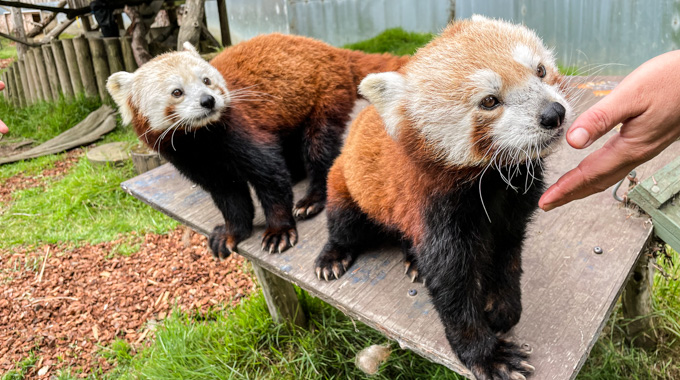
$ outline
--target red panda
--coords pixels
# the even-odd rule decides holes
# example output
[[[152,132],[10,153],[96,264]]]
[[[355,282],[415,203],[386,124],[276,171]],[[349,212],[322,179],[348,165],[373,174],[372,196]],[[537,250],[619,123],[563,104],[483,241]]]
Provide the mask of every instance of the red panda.
[[[534,370],[518,345],[499,336],[519,322],[521,311],[521,252],[526,228],[544,188],[542,162],[560,141],[572,112],[561,88],[562,80],[552,55],[533,32],[522,26],[476,16],[472,19],[453,23],[429,44],[422,48],[399,71],[367,75],[358,91],[372,103],[353,121],[345,146],[329,172],[327,212],[329,239],[314,264],[318,279],[341,278],[367,244],[380,235],[398,234],[401,238],[408,272],[423,279],[442,322],[450,346],[478,380],[523,379]]]
[[[308,218],[320,212],[325,205],[327,173],[341,146],[342,135],[357,96],[357,85],[369,73],[395,70],[407,61],[408,57],[362,53],[336,48],[314,39],[290,35],[270,34],[257,37],[224,50],[209,63],[203,60],[190,43],[185,45],[185,51],[163,54],[146,63],[134,73],[119,72],[110,76],[106,87],[118,105],[125,123],[132,123],[140,139],[167,159],[184,175],[207,191],[224,217],[225,224],[217,226],[210,235],[210,246],[216,256],[224,258],[237,249],[237,244],[251,234],[254,210],[248,185],[253,187],[264,209],[266,222],[262,248],[270,252],[286,250],[297,242],[296,218]],[[294,205],[290,170],[309,174],[310,182],[307,194]]]

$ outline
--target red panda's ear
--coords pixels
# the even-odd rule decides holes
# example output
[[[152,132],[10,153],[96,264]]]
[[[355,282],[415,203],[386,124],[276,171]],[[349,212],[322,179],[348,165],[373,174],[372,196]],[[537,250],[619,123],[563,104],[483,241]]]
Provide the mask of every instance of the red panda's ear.
[[[122,71],[112,74],[108,79],[106,85],[108,91],[118,106],[124,124],[130,124],[133,117],[133,113],[128,102],[131,95],[132,85],[134,74]]]
[[[192,53],[193,54],[200,58],[200,55],[196,49],[189,41],[185,41],[183,45],[183,51]]]
[[[397,139],[399,126],[402,120],[402,113],[399,111],[401,102],[405,97],[406,87],[406,80],[402,74],[395,72],[386,72],[384,73],[370,74],[363,79],[359,86],[359,93],[365,98],[373,104],[383,120],[387,132],[393,139]]]

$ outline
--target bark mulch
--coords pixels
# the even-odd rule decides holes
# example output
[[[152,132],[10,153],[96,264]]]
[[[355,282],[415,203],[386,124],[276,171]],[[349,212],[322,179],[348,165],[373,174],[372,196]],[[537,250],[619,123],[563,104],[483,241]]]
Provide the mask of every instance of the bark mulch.
[[[204,313],[210,308],[237,304],[240,298],[250,294],[256,288],[250,274],[243,271],[244,259],[236,254],[221,262],[212,259],[205,237],[181,227],[166,235],[148,234],[144,236],[126,235],[115,241],[92,245],[87,244],[77,247],[51,244],[32,248],[16,248],[11,251],[0,251],[0,369],[0,374],[13,369],[17,362],[27,357],[32,349],[40,358],[28,376],[47,378],[61,368],[70,367],[83,369],[83,376],[99,366],[105,372],[112,367],[98,352],[117,338],[124,339],[134,347],[141,345],[153,334],[155,322],[164,319],[173,308]],[[138,251],[128,257],[116,253],[122,244],[140,245]]]
[[[10,203],[13,192],[44,185],[46,179],[57,180],[66,175],[69,170],[80,158],[84,153],[83,149],[79,148],[68,152],[63,159],[54,162],[54,166],[43,170],[39,175],[32,176],[21,174],[10,177],[3,181],[0,180],[0,205]]]

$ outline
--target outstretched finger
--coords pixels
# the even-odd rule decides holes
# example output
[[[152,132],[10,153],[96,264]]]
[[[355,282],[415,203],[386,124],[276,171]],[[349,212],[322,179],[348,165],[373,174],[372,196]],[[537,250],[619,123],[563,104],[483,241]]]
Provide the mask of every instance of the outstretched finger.
[[[545,192],[539,201],[539,206],[546,212],[570,202],[605,190],[623,178],[637,165],[633,162],[620,160],[620,155],[611,152],[615,145],[608,142],[605,146],[588,155],[578,166],[565,174]]]
[[[588,109],[575,120],[568,132],[566,138],[569,144],[573,147],[579,149],[587,148],[595,141],[615,127],[618,124],[642,114],[646,108],[645,102],[641,101],[634,77],[627,84],[625,80],[606,97]]]

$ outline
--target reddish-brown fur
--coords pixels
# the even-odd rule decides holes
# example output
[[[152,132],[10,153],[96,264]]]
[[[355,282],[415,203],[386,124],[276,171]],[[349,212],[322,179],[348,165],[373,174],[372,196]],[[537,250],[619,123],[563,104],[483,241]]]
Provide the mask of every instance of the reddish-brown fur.
[[[275,33],[256,37],[246,42],[233,46],[217,56],[210,63],[222,73],[231,92],[247,88],[247,92],[254,92],[249,96],[245,96],[248,100],[239,101],[237,96],[232,105],[233,111],[246,115],[250,122],[244,125],[256,141],[267,143],[275,141],[277,135],[288,133],[304,124],[312,125],[329,119],[334,126],[344,127],[357,96],[357,85],[368,73],[393,70],[408,62],[408,57],[361,53],[337,48],[310,38]],[[312,137],[317,132],[313,129],[306,132]]]
[[[395,141],[386,133],[381,118],[372,105],[361,112],[353,124],[346,144],[341,155],[337,158],[329,174],[328,183],[328,206],[329,211],[336,207],[342,207],[349,203],[355,203],[373,220],[401,231],[417,246],[423,237],[424,229],[424,221],[422,213],[426,208],[426,200],[436,193],[442,194],[479,173],[480,169],[474,168],[451,168],[435,161],[429,147],[410,126],[404,124],[399,143]],[[351,172],[344,169],[346,161],[351,168]]]

